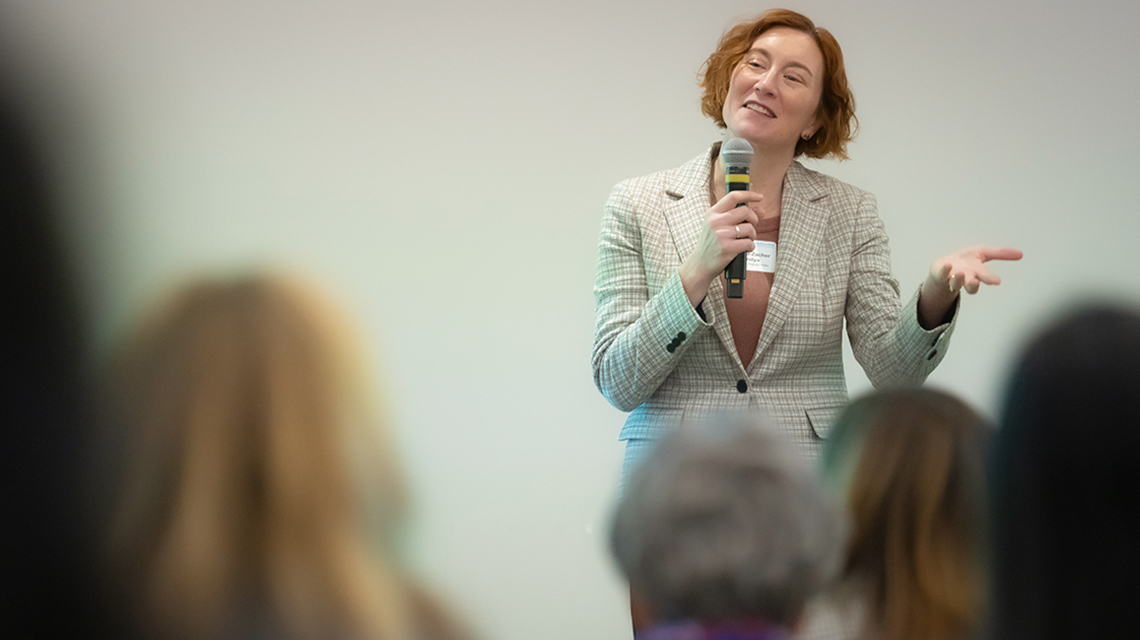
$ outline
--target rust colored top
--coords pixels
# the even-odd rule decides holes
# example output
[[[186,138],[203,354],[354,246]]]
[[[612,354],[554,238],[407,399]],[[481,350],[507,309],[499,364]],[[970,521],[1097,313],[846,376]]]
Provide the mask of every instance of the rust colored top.
[[[726,311],[735,345],[742,364],[747,368],[754,354],[759,338],[768,306],[769,297],[775,273],[748,271],[744,283],[744,296],[738,299],[725,299]],[[778,243],[780,217],[776,217],[760,220],[757,229],[757,240]]]

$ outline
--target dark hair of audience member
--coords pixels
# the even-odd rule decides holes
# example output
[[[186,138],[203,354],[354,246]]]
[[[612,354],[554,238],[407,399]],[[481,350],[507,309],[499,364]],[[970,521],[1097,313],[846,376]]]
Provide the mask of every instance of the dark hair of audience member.
[[[871,393],[852,402],[837,420],[820,459],[826,482],[842,493],[847,504],[852,526],[841,583],[863,608],[865,636],[891,640],[957,640],[976,636],[982,626],[986,594],[986,507],[985,460],[991,430],[979,414],[954,396],[930,389],[901,389]]]
[[[64,245],[48,167],[39,140],[24,111],[9,99],[10,84],[0,77],[0,368],[0,412],[3,416],[0,445],[0,611],[0,636],[20,639],[102,637],[107,633],[98,599],[93,555],[96,545],[84,505],[87,497],[83,487],[84,450],[93,429],[84,381],[87,319],[69,256]]]
[[[404,489],[386,427],[370,398],[351,332],[325,299],[300,282],[270,275],[202,282],[183,287],[132,333],[118,352],[112,368],[112,426],[126,429],[128,452],[112,533],[111,553],[129,615],[145,636],[167,638],[227,638],[252,637],[384,639],[457,638],[463,635],[443,608],[411,579],[396,556],[394,537],[406,511]]]
[[[1137,600],[1140,596],[1140,319],[1137,309],[1100,305],[1087,307],[1051,325],[1025,348],[1009,383],[1001,425],[992,460],[994,533],[993,636],[1005,639],[1059,639],[1097,637],[1135,637],[1140,634]]]
[[[664,437],[634,473],[617,508],[611,532],[611,550],[635,593],[645,601],[655,622],[692,621],[706,623],[740,620],[757,620],[790,629],[800,621],[806,602],[837,572],[844,529],[841,512],[826,499],[812,471],[777,434],[748,422],[714,427],[680,429]]]

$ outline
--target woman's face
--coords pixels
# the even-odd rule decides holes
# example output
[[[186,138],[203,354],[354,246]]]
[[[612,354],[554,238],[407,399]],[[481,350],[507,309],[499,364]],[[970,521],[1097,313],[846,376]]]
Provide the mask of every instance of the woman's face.
[[[779,151],[793,151],[798,140],[806,134],[809,138],[819,127],[817,114],[822,90],[824,65],[822,53],[812,37],[807,33],[784,27],[776,27],[765,32],[758,37],[733,72],[722,113],[728,131],[732,136],[747,139],[755,148]]]

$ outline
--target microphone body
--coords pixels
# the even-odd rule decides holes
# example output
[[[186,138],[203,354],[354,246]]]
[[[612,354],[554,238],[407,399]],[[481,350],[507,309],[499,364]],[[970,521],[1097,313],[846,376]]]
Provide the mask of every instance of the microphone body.
[[[741,190],[748,190],[750,186],[750,167],[753,154],[753,148],[746,140],[739,138],[732,138],[725,142],[720,153],[725,165],[726,177],[726,193]],[[735,256],[725,269],[726,293],[727,298],[742,298],[747,270],[747,252],[742,252]],[[746,206],[742,203],[736,206]]]

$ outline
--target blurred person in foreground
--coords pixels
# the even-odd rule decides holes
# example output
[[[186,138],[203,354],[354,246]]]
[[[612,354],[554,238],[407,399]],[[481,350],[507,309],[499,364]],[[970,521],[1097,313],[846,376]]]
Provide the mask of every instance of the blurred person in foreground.
[[[293,280],[270,275],[192,283],[178,291],[130,334],[112,362],[109,426],[122,432],[126,454],[111,535],[113,566],[126,614],[142,636],[162,638],[248,638],[430,640],[466,637],[444,608],[415,583],[396,557],[394,537],[406,511],[402,482],[386,426],[370,403],[362,367],[354,356],[359,350],[342,320],[315,291]]]
[[[27,106],[17,99],[20,88],[0,68],[0,417],[0,637],[24,640],[111,637],[99,598],[94,556],[97,543],[85,509],[84,448],[93,431],[85,368],[88,345],[88,315],[74,261],[64,242],[65,221],[56,197],[54,169]]]
[[[611,534],[612,551],[631,586],[634,602],[644,608],[648,618],[635,634],[639,640],[764,640],[790,637],[800,623],[806,602],[836,573],[841,556],[844,525],[841,512],[828,502],[809,468],[776,433],[738,423],[719,428],[687,428],[668,434],[634,473],[616,511]]]
[[[1140,636],[1140,487],[1140,311],[1133,308],[1092,305],[1050,326],[1027,346],[1012,376],[991,463],[994,567],[993,596],[993,638],[1009,639],[1130,638]]]
[[[846,502],[852,526],[841,581],[811,608],[803,640],[834,638],[870,640],[963,640],[979,636],[985,606],[986,558],[986,495],[985,462],[992,429],[979,414],[954,396],[930,389],[904,389],[869,393],[850,404],[840,416],[819,460],[826,486]]]

